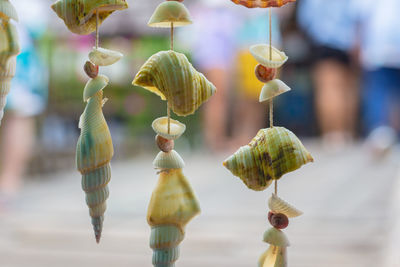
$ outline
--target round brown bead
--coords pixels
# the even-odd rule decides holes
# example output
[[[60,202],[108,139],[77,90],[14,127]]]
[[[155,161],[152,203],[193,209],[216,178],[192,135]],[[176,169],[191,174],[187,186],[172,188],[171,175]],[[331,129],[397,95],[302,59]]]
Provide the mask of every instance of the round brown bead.
[[[85,65],[84,66],[84,70],[87,75],[91,78],[96,78],[98,76],[99,70],[99,66],[95,65],[89,61],[86,61]]]
[[[272,226],[278,229],[283,229],[287,227],[289,223],[289,220],[287,216],[281,213],[277,213],[279,214],[273,214],[271,218],[270,222]]]
[[[174,140],[170,140],[163,137],[159,135],[157,135],[155,139],[156,141],[156,143],[160,150],[167,153],[168,152],[172,151],[174,148]]]
[[[277,73],[277,69],[273,68],[269,68],[264,66],[260,64],[258,64],[255,69],[255,74],[258,80],[264,83],[268,82],[274,79]]]

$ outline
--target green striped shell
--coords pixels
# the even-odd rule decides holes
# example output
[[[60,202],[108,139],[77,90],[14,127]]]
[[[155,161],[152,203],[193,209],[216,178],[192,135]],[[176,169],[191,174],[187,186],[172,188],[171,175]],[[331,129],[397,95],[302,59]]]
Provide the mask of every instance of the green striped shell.
[[[6,98],[10,91],[12,77],[14,77],[16,69],[16,57],[14,57],[9,60],[8,61],[4,69],[0,69],[0,125],[4,114],[4,109],[6,105]]]
[[[160,225],[152,227],[151,231],[150,242],[150,246],[153,250],[152,264],[156,267],[171,267],[175,266],[175,262],[178,260],[180,251],[179,244],[184,240],[184,234],[180,228],[174,225]]]
[[[171,108],[177,115],[186,116],[192,114],[206,101],[215,93],[216,89],[214,85],[206,79],[204,75],[196,71],[184,54],[179,53],[172,51],[162,51],[149,58],[147,62],[143,65],[133,81],[133,85],[141,86],[154,93],[160,96],[163,100],[167,100]]]
[[[0,69],[2,69],[6,68],[7,63],[9,59],[18,55],[20,51],[20,49],[18,35],[16,28],[12,23],[6,22],[0,22]]]
[[[18,21],[18,16],[16,10],[9,0],[0,0],[0,19],[6,20],[7,21],[11,19],[15,21]]]
[[[117,10],[122,10],[128,8],[127,0],[59,0],[51,6],[60,18],[63,19],[66,25],[71,32],[82,35],[88,35],[96,30],[96,9],[99,13],[99,25],[112,13]]]
[[[282,127],[272,127],[274,128],[261,129],[253,140],[247,145],[240,148],[235,154],[231,156],[224,162],[224,166],[230,170],[234,175],[239,177],[249,188],[258,191],[264,190],[271,184],[273,180],[277,180],[287,173],[296,170],[306,163],[314,161],[311,155],[305,148],[299,139],[290,131]]]

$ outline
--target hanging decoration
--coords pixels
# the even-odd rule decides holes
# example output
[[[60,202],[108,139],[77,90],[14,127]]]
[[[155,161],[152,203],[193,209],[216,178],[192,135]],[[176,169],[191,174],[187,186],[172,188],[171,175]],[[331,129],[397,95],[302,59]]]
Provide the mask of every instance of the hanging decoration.
[[[259,64],[255,67],[255,75],[264,85],[260,93],[259,102],[269,102],[269,128],[261,129],[249,144],[242,147],[222,164],[235,175],[241,179],[249,189],[260,191],[264,190],[274,182],[275,188],[274,192],[268,201],[269,210],[268,220],[273,227],[264,233],[263,241],[270,245],[269,249],[260,257],[258,267],[287,267],[287,249],[289,242],[283,231],[289,224],[289,219],[299,216],[303,213],[278,197],[278,180],[285,174],[298,169],[303,165],[313,161],[312,157],[295,134],[283,127],[275,127],[273,121],[273,99],[277,96],[291,90],[284,82],[276,78],[277,71],[288,59],[285,53],[272,46],[271,19],[271,7],[279,7],[296,0],[230,0],[235,3],[250,8],[269,8],[269,44],[261,44],[250,46],[250,52]]]
[[[117,10],[127,9],[128,6],[125,0],[60,0],[52,5],[52,8],[65,23],[69,30],[74,33],[82,35],[88,35],[95,31],[96,35],[95,46],[89,54],[89,61],[85,62],[84,69],[85,73],[91,78],[87,83],[83,92],[83,100],[86,104],[86,108],[80,118],[79,125],[81,131],[76,150],[76,161],[77,167],[82,175],[82,188],[86,194],[86,202],[89,208],[90,214],[95,235],[96,243],[100,242],[103,226],[104,216],[106,209],[106,201],[109,196],[108,184],[111,178],[111,168],[110,164],[114,151],[110,132],[102,111],[102,108],[108,99],[103,97],[103,91],[110,81],[105,75],[98,75],[99,71],[99,66],[108,66],[117,62],[123,55],[118,52],[99,47],[99,27],[104,20],[112,13]]]
[[[185,55],[174,51],[174,28],[191,24],[191,19],[188,9],[179,1],[167,1],[162,3],[157,7],[148,24],[151,27],[171,28],[171,46],[169,51],[161,51],[150,57],[140,69],[133,81],[133,85],[140,86],[161,97],[161,99],[167,101],[167,116],[159,118],[152,123],[152,127],[156,134],[156,144],[161,151],[156,157],[153,163],[154,167],[158,170],[159,178],[158,184],[153,192],[148,209],[147,220],[151,227],[150,246],[153,250],[152,264],[157,267],[173,267],[179,256],[179,245],[183,241],[185,233],[185,227],[193,217],[200,213],[199,203],[188,181],[181,170],[185,165],[181,156],[174,150],[174,142],[184,133],[186,126],[182,123],[171,118],[171,109],[176,115],[185,116],[192,114],[215,93],[216,89],[214,85],[206,79],[204,75],[195,70]]]
[[[6,105],[6,98],[10,91],[11,87],[11,81],[15,74],[16,70],[16,57],[20,52],[20,47],[18,38],[18,34],[15,25],[10,21],[13,20],[18,23],[18,16],[16,11],[12,4],[7,0],[0,0],[0,126],[4,113],[4,109]]]

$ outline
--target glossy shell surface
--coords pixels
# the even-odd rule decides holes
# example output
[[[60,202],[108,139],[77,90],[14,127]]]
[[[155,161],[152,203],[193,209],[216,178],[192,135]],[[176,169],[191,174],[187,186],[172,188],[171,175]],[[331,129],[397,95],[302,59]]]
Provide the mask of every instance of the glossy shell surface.
[[[295,2],[297,1],[295,0],[231,0],[233,3],[244,6],[248,8],[261,8],[276,7],[280,7],[288,3]]]

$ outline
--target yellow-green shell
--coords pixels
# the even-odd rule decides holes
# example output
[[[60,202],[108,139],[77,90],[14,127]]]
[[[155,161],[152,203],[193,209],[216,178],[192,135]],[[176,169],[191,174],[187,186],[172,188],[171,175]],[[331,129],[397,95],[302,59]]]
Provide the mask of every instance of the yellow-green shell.
[[[20,51],[20,48],[18,35],[16,27],[11,23],[9,22],[4,22],[0,23],[0,69],[5,69],[7,65],[7,63],[9,59],[18,55]]]
[[[15,74],[16,68],[16,58],[15,56],[8,60],[6,65],[4,69],[0,68],[0,125],[4,114],[4,109],[6,105],[7,94],[8,95],[9,94],[11,86],[11,81]]]
[[[234,175],[239,177],[250,189],[258,191],[264,190],[271,184],[273,180],[277,180],[287,173],[296,170],[306,163],[314,161],[311,155],[305,148],[299,139],[290,131],[282,127],[272,127],[274,128],[261,129],[253,140],[247,145],[240,148],[235,154],[231,156],[224,162],[224,166],[230,170]]]
[[[96,12],[99,12],[99,25],[112,13],[117,10],[122,10],[128,8],[127,0],[59,0],[51,6],[60,18],[63,19],[66,25],[71,32],[82,35],[86,35],[91,33],[96,30]]]
[[[216,89],[214,85],[206,79],[204,75],[195,70],[184,54],[179,53],[172,51],[162,51],[149,58],[145,64],[140,69],[133,82],[134,85],[140,86],[160,96],[163,100],[167,100],[171,108],[177,115],[186,116],[192,114],[206,101],[215,93]]]
[[[158,27],[167,28],[171,27],[172,22],[174,27],[186,26],[193,23],[189,12],[183,3],[175,1],[165,1],[158,6],[154,12],[148,23],[149,27]]]
[[[259,257],[258,267],[287,267],[287,248],[285,247],[280,247],[271,245],[266,252],[262,254],[260,258]]]
[[[9,0],[0,0],[0,19],[2,19],[7,21],[11,19],[18,21],[18,16],[16,10]]]

